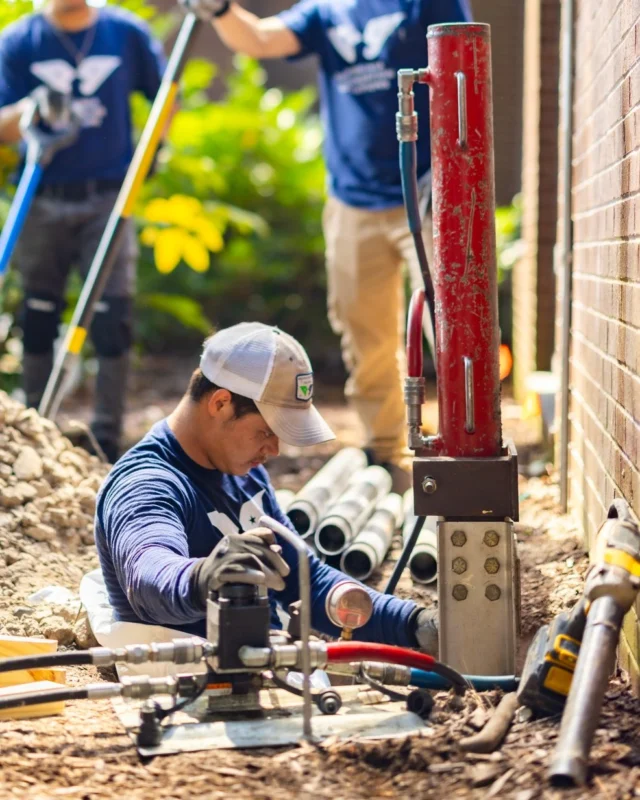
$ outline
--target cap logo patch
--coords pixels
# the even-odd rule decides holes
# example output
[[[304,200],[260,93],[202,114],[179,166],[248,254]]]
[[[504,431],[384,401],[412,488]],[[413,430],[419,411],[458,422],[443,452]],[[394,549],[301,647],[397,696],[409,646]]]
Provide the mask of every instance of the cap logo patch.
[[[313,395],[313,373],[304,373],[296,376],[296,399],[300,401],[307,401],[311,399]]]

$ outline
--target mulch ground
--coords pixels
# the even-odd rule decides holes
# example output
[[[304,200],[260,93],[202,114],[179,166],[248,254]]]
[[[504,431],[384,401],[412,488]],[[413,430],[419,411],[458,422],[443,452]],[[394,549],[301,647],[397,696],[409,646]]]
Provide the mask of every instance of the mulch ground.
[[[557,718],[515,723],[499,752],[489,755],[464,754],[457,741],[480,728],[499,699],[499,693],[469,694],[461,705],[453,702],[447,693],[438,693],[431,721],[434,730],[430,736],[378,742],[326,741],[322,744],[265,750],[204,752],[141,760],[106,701],[69,703],[63,717],[0,723],[0,799],[43,800],[60,797],[82,800],[119,797],[134,800],[145,798],[251,798],[255,800],[299,798],[511,798],[521,800],[589,797],[615,799],[640,797],[640,702],[631,694],[624,675],[618,674],[610,684],[591,756],[592,769],[588,788],[561,792],[549,788],[545,778],[548,761],[559,731]],[[573,519],[559,515],[557,487],[549,476],[520,480],[521,518],[517,530],[522,568],[522,629],[521,656],[536,629],[560,610],[571,607],[581,594],[587,559]],[[328,451],[318,450],[306,455],[289,449],[273,469],[276,486],[298,487],[327,459]],[[339,434],[341,444],[356,443],[358,433],[352,416],[342,408],[327,408],[327,415]],[[415,587],[405,576],[397,592],[425,604],[434,602],[434,590]],[[106,679],[91,667],[69,669],[69,683],[77,685]],[[393,564],[387,561],[384,574],[375,575],[371,584],[380,586]],[[397,541],[390,557],[396,558],[400,547]]]

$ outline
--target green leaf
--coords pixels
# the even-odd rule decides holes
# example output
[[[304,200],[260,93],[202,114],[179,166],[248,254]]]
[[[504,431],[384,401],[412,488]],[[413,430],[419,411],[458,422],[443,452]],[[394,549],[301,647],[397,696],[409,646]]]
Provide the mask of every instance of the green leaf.
[[[151,309],[159,311],[172,317],[183,326],[196,330],[205,335],[211,332],[212,324],[206,316],[201,303],[189,297],[179,295],[162,293],[138,295],[137,304],[141,309]]]

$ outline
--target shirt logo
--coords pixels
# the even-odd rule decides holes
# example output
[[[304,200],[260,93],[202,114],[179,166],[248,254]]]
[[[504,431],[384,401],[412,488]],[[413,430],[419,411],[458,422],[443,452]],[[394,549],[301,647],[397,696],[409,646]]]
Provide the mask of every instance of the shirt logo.
[[[240,529],[228,515],[223,512],[216,511],[210,512],[207,515],[212,525],[218,529],[224,536],[254,529],[258,526],[259,518],[264,515],[263,498],[266,490],[262,490],[253,497],[242,505],[239,516]]]
[[[375,60],[380,54],[384,46],[392,34],[400,26],[406,15],[402,12],[395,12],[369,20],[361,34],[351,22],[342,24],[328,30],[327,35],[333,46],[343,59],[349,63],[355,63],[357,59],[357,47],[361,44],[365,44],[361,54],[367,60]]]
[[[99,127],[107,113],[106,109],[98,98],[92,97],[111,75],[123,63],[119,56],[97,55],[85,58],[77,68],[62,59],[52,59],[32,64],[29,71],[50,88],[64,94],[70,94],[73,89],[74,81],[78,79],[78,90],[83,97],[73,100],[72,107],[85,127]]]

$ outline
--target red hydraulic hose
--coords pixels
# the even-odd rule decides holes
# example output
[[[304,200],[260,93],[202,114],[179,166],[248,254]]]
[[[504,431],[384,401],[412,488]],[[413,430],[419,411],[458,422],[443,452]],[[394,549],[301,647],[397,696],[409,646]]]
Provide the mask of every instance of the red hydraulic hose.
[[[422,377],[423,369],[423,320],[425,300],[425,294],[423,289],[416,289],[413,293],[411,299],[408,313],[407,326],[407,348],[408,376],[414,378],[418,378]]]
[[[341,641],[341,642],[327,644],[327,656],[329,662],[340,663],[358,661],[372,661],[395,664],[428,671],[432,671],[437,662],[432,656],[426,654],[395,646],[373,643]]]

